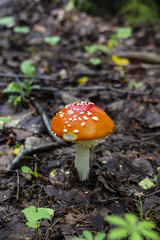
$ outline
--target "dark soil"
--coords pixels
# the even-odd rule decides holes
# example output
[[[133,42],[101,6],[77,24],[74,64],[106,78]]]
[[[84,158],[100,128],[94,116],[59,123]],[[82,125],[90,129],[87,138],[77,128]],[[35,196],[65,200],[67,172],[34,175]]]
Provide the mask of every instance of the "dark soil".
[[[112,228],[103,218],[109,214],[114,214],[122,216],[127,212],[135,213],[139,218],[139,202],[138,197],[134,190],[138,191],[143,203],[143,217],[148,220],[151,212],[151,218],[157,225],[156,231],[160,232],[160,151],[159,147],[160,139],[160,63],[155,64],[150,60],[131,59],[130,64],[122,70],[111,61],[111,56],[101,52],[90,54],[85,51],[84,46],[96,43],[106,45],[111,35],[120,27],[128,26],[122,19],[108,15],[103,17],[93,17],[83,13],[78,13],[74,10],[65,13],[63,4],[43,1],[41,4],[35,1],[9,2],[8,5],[0,1],[0,17],[9,16],[14,16],[16,26],[29,26],[31,30],[28,34],[15,33],[11,27],[0,26],[0,116],[7,117],[11,119],[0,132],[0,187],[0,239],[16,240],[23,239],[34,239],[69,240],[75,236],[80,236],[84,229],[94,232],[107,232]],[[57,142],[52,149],[50,148],[45,151],[37,151],[32,154],[23,156],[13,170],[6,172],[7,167],[15,158],[13,151],[17,144],[33,147],[54,141],[50,136],[44,125],[43,116],[47,116],[50,122],[56,113],[67,104],[80,100],[92,102],[103,109],[114,120],[115,130],[109,138],[100,140],[98,145],[91,148],[90,163],[90,174],[88,180],[84,182],[79,181],[74,164],[75,144]],[[140,26],[133,29],[133,34],[128,40],[121,39],[111,55],[117,55],[121,51],[142,51],[160,55],[160,33],[152,26]],[[36,68],[36,77],[35,82],[40,86],[40,90],[32,90],[30,103],[21,103],[16,107],[7,102],[9,94],[2,92],[9,83],[18,80],[27,82],[27,78],[23,78],[20,68],[21,61],[31,59]],[[26,218],[20,211],[32,205],[38,207],[53,208],[55,212],[52,220],[42,220],[41,225],[38,231],[26,227]],[[55,46],[51,46],[44,42],[44,36],[57,35],[61,36],[61,41]],[[38,179],[29,174],[25,176],[21,171],[21,166],[28,166],[39,173]],[[139,186],[139,182],[147,177],[155,184],[147,189]],[[93,66],[87,60],[92,56],[99,57],[102,61],[101,65]],[[87,81],[80,83],[80,77],[88,77]],[[138,88],[134,83],[141,83]],[[15,76],[7,77],[10,73]]]

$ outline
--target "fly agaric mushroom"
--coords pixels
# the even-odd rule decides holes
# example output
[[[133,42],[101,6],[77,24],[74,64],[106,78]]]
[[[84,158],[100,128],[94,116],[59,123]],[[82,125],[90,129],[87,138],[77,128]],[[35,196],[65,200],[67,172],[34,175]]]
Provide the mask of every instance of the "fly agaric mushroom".
[[[68,105],[58,112],[52,121],[51,125],[51,129],[54,134],[59,137],[65,140],[72,141],[76,143],[76,149],[75,166],[79,174],[80,180],[84,181],[87,179],[89,172],[89,147],[97,145],[97,139],[103,138],[111,134],[114,128],[113,122],[111,119],[102,109],[90,102],[85,102],[81,101],[83,102],[78,102],[72,103]]]

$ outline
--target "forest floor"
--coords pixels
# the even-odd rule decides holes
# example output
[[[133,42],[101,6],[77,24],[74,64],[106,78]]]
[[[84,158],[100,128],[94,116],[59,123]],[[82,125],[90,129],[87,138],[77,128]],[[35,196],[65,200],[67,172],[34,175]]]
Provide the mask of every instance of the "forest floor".
[[[8,118],[12,121],[5,124],[0,133],[0,223],[0,239],[14,240],[19,239],[38,239],[69,240],[75,236],[80,236],[85,229],[94,232],[108,232],[111,227],[104,219],[108,214],[123,216],[127,212],[135,213],[139,218],[139,200],[134,188],[142,199],[144,219],[152,219],[157,225],[156,231],[160,232],[160,147],[160,33],[152,26],[141,26],[134,28],[131,37],[124,39],[118,39],[118,45],[109,48],[109,52],[99,51],[88,53],[84,47],[94,44],[107,46],[111,37],[120,27],[128,26],[121,18],[108,16],[96,17],[74,11],[66,12],[61,4],[41,5],[33,1],[28,2],[22,1],[22,3],[0,8],[0,17],[13,16],[15,20],[13,27],[0,26],[0,116]],[[76,101],[89,101],[102,108],[114,120],[115,130],[109,138],[100,140],[97,146],[91,148],[90,163],[90,174],[88,180],[84,182],[79,182],[74,165],[75,143],[55,141],[45,126],[46,118],[50,122],[57,112],[67,104]],[[23,102],[15,106],[7,101],[10,93],[3,92],[10,82],[28,82],[27,77],[23,75],[20,69],[20,65],[23,61],[30,59],[36,68],[35,82],[40,88],[32,91],[30,98],[30,103]],[[29,206],[52,208],[55,212],[51,220],[42,220],[38,232],[34,229],[27,227],[25,215],[20,211]],[[16,156],[15,150],[20,144],[28,148],[38,147],[35,151],[20,157],[16,165],[12,163]],[[117,64],[111,59],[113,55],[127,57],[131,62],[124,67]],[[61,36],[60,42],[53,46],[45,42],[44,37],[55,35]],[[39,174],[38,179],[30,174],[25,175],[21,170],[21,166],[27,166]],[[14,26],[30,26],[30,31],[25,34],[14,32]],[[99,58],[102,62],[96,66],[88,62],[91,57]],[[140,182],[148,177],[150,186],[146,183]],[[42,151],[41,146],[45,145],[46,149]],[[133,54],[138,51],[137,56]],[[6,171],[8,165],[10,170]],[[144,55],[149,53],[153,55]]]

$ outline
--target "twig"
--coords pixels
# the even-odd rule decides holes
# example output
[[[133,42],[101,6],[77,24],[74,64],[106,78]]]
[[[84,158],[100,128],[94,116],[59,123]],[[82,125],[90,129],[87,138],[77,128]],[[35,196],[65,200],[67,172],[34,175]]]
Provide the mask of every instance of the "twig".
[[[38,103],[37,101],[33,100],[33,103],[41,117],[41,118],[46,129],[50,136],[54,141],[60,142],[63,140],[60,140],[57,136],[53,135],[52,131],[51,130],[49,121],[47,116],[45,112]]]
[[[28,76],[26,75],[18,74],[8,73],[0,72],[0,77],[15,78],[28,79]],[[34,79],[38,79],[45,80],[55,81],[56,79],[55,73],[53,78],[53,76],[51,77],[44,75],[40,75],[34,76]]]
[[[23,157],[26,156],[42,151],[47,151],[47,150],[56,148],[59,145],[64,145],[64,143],[62,142],[58,144],[53,142],[53,143],[44,144],[30,148],[21,148],[20,152],[18,154],[8,166],[6,170],[9,171],[14,169],[16,165],[20,162]]]
[[[48,92],[63,91],[91,91],[95,90],[99,91],[104,90],[108,90],[119,93],[126,94],[141,96],[146,95],[151,95],[151,94],[156,96],[160,96],[160,93],[156,92],[154,93],[152,89],[152,91],[144,92],[134,91],[126,90],[115,88],[111,86],[98,86],[92,85],[94,86],[76,87],[68,87],[61,89],[63,88],[59,88],[51,87],[53,88],[45,87],[39,87],[41,88],[37,90],[39,91],[40,90]],[[23,75],[8,74],[4,73],[0,73],[0,78],[1,76],[5,77],[9,77],[16,78],[16,77],[21,78],[28,78],[27,76]],[[55,81],[56,79],[55,75],[53,79],[53,77],[43,76],[36,76],[33,78],[37,79],[48,80]],[[103,75],[103,74],[105,75],[108,73],[104,71],[104,72],[100,73]],[[0,84],[3,86],[5,86],[5,84]],[[33,90],[36,91],[36,90],[37,89]]]
[[[69,87],[61,89],[57,88],[40,87],[39,91],[40,90],[46,91],[48,92],[59,91],[63,90],[62,91],[85,91],[102,90],[110,90],[116,92],[125,94],[138,95],[148,95],[152,94],[160,96],[160,94],[156,93],[152,93],[152,91],[144,92],[135,91],[125,90],[114,88],[110,86],[89,86],[85,87],[73,87],[67,88]]]
[[[122,51],[124,52],[119,52],[116,56],[123,57],[136,61],[148,62],[149,63],[156,64],[160,63],[160,55],[156,53],[152,52],[140,51]]]
[[[96,71],[92,70],[86,70],[84,71],[75,71],[74,74],[76,76],[87,76],[98,77],[105,76],[109,73],[108,72],[107,70],[100,70]]]
[[[18,170],[16,170],[17,176],[17,187],[16,200],[20,199],[19,198],[19,174]]]

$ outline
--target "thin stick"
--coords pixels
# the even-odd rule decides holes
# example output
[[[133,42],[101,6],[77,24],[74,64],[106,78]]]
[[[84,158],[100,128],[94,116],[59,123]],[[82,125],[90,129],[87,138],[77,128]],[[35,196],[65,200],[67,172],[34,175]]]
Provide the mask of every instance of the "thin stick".
[[[152,93],[152,91],[144,92],[135,91],[125,90],[114,88],[110,86],[88,86],[86,87],[76,87],[64,88],[62,89],[56,88],[40,87],[40,90],[51,92],[58,91],[85,91],[102,90],[109,90],[120,93],[124,94],[139,95],[149,95],[151,94],[160,96],[160,94],[156,93]]]
[[[6,170],[9,171],[14,169],[15,167],[21,160],[24,156],[32,155],[32,154],[42,151],[47,151],[47,150],[56,148],[58,145],[62,145],[61,146],[65,143],[62,142],[58,144],[54,142],[52,143],[44,144],[30,148],[21,148],[20,152],[18,154],[8,166]]]
[[[52,139],[53,140],[59,142],[61,142],[61,140],[53,134],[51,130],[50,123],[47,116],[45,112],[42,108],[38,103],[37,101],[33,100],[33,104],[34,104],[37,110],[40,115],[44,125],[48,133]]]
[[[15,78],[28,79],[28,76],[22,74],[18,74],[8,73],[0,72],[0,77]],[[56,79],[55,73],[54,76],[50,77],[51,76],[41,75],[34,76],[35,79],[47,80],[51,81],[55,81]]]

